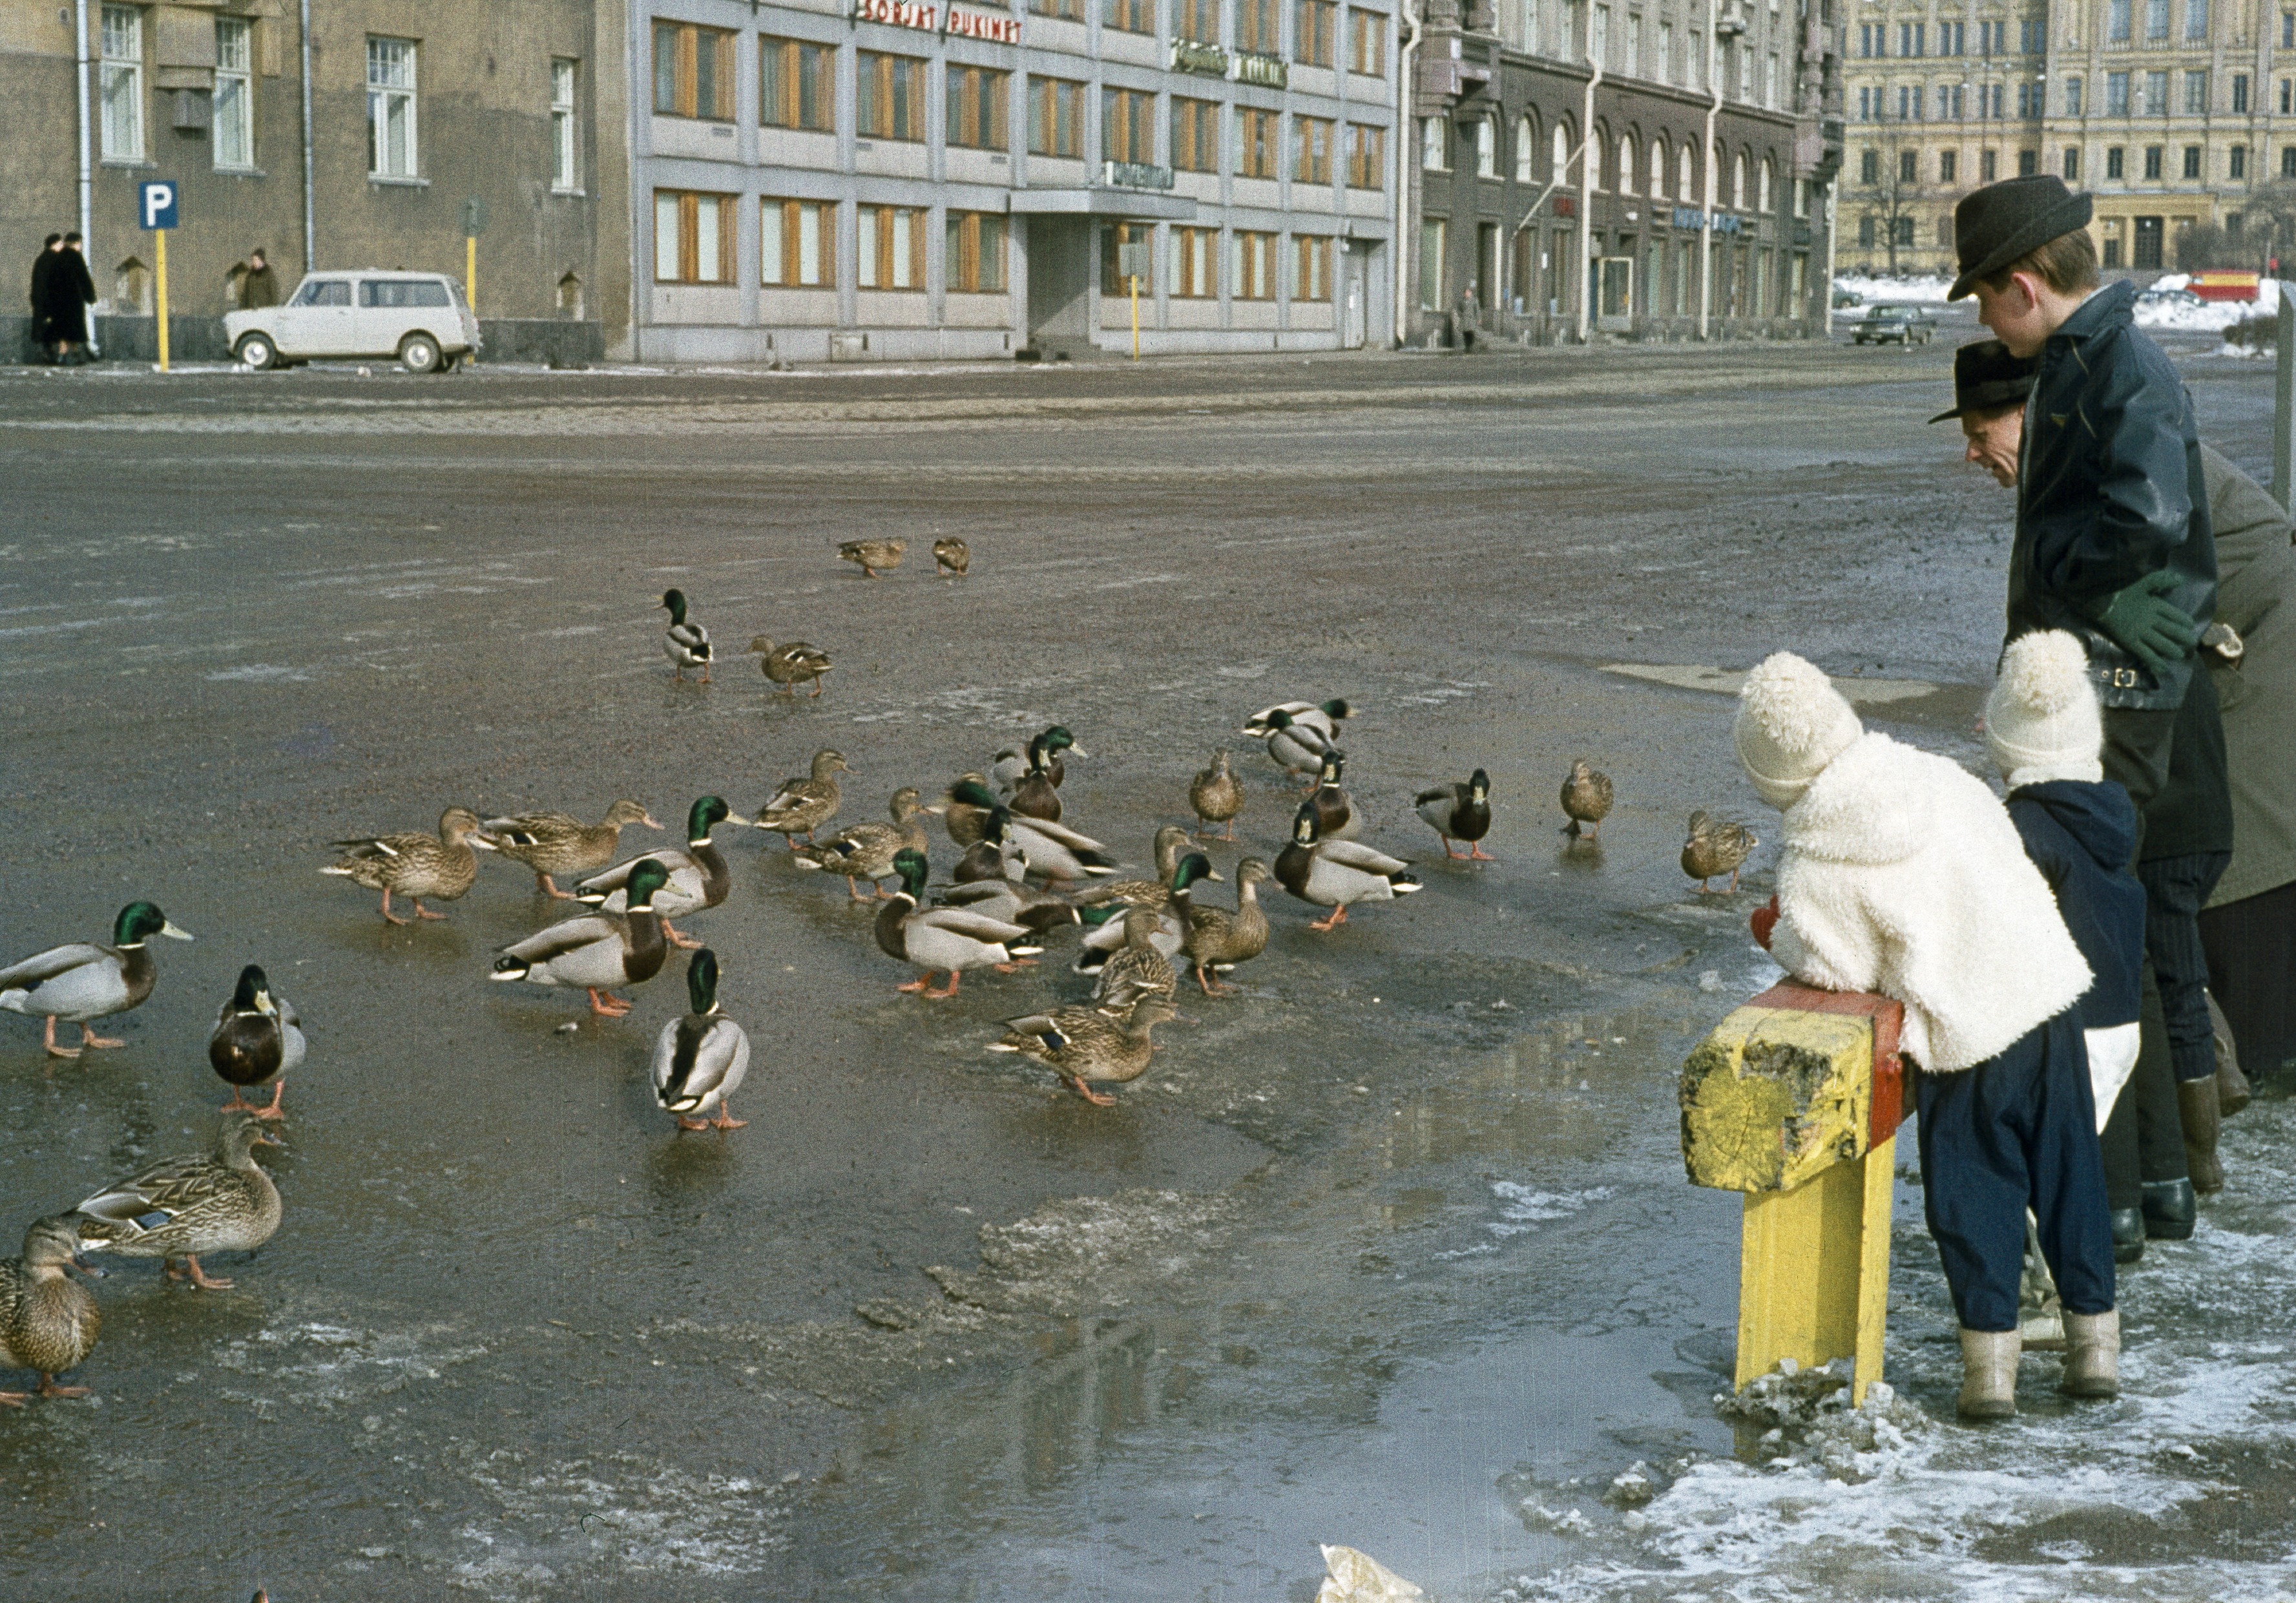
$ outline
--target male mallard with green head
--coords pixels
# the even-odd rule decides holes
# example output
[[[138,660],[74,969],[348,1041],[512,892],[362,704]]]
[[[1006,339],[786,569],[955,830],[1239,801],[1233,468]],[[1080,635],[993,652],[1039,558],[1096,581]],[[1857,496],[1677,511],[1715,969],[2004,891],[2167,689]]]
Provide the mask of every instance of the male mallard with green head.
[[[58,1385],[55,1377],[81,1364],[96,1344],[101,1326],[100,1308],[91,1293],[69,1278],[70,1270],[97,1275],[79,1261],[78,1221],[69,1214],[39,1219],[28,1229],[20,1257],[0,1261],[0,1368],[31,1369],[39,1376],[38,1394],[53,1399],[86,1396],[88,1387]],[[0,1390],[0,1405],[21,1408],[29,1393]]]
[[[676,931],[671,919],[721,905],[731,892],[731,867],[710,837],[713,827],[723,822],[747,827],[751,821],[733,813],[721,797],[707,795],[696,799],[689,811],[686,849],[646,854],[669,872],[669,881],[654,894],[653,905],[666,939],[672,946],[696,949],[701,943]],[[627,912],[628,875],[642,858],[633,858],[587,877],[577,884],[577,899],[614,914]]]
[[[1486,770],[1478,768],[1468,780],[1423,791],[1414,798],[1417,816],[1437,830],[1442,839],[1447,860],[1456,857],[1451,845],[1456,841],[1468,843],[1472,849],[1466,856],[1471,860],[1494,860],[1480,849],[1480,842],[1488,834],[1493,820],[1489,802],[1490,782]]]
[[[594,1015],[619,1018],[630,1013],[634,1004],[611,993],[616,987],[643,983],[660,971],[668,950],[652,899],[670,877],[660,860],[647,857],[634,865],[625,886],[628,908],[620,916],[602,911],[562,921],[501,950],[491,976],[494,981],[585,988]]]
[[[1561,791],[1561,804],[1570,820],[1563,832],[1575,839],[1582,835],[1590,842],[1597,841],[1601,824],[1613,806],[1613,786],[1609,776],[1592,769],[1587,759],[1576,759]]]
[[[1687,837],[1681,854],[1681,866],[1685,874],[1698,880],[1700,894],[1712,893],[1707,881],[1726,872],[1732,876],[1726,893],[1735,893],[1742,865],[1760,842],[1743,825],[1713,818],[1702,810],[1690,814]]]
[[[792,847],[793,857],[800,867],[840,874],[848,879],[849,900],[865,901],[888,895],[879,887],[872,899],[860,896],[857,881],[866,878],[873,882],[894,876],[894,857],[905,848],[924,853],[929,844],[919,814],[935,810],[923,808],[917,789],[905,786],[894,793],[889,804],[891,823],[866,822],[849,826],[827,839],[801,848]]]
[[[1144,1074],[1153,1056],[1152,1028],[1177,1015],[1170,1000],[1148,996],[1138,999],[1121,1014],[1103,1007],[1065,1007],[1004,1021],[1006,1035],[988,1048],[990,1051],[1020,1054],[1043,1064],[1086,1101],[1100,1106],[1114,1106],[1116,1098],[1094,1090],[1087,1082],[1126,1084]]]
[[[1236,908],[1233,910],[1191,901],[1188,909],[1188,927],[1184,949],[1201,987],[1208,996],[1224,994],[1233,988],[1214,984],[1209,975],[1213,972],[1226,972],[1264,953],[1270,937],[1270,924],[1257,898],[1257,886],[1274,879],[1273,871],[1262,859],[1246,858],[1236,867]]]
[[[1232,769],[1230,754],[1224,748],[1212,753],[1210,766],[1195,774],[1190,788],[1190,803],[1199,820],[1198,835],[1209,837],[1212,824],[1225,824],[1224,840],[1234,840],[1234,820],[1242,810],[1246,793]]]
[[[220,1078],[234,1088],[234,1099],[219,1110],[226,1114],[241,1111],[266,1121],[284,1118],[281,1105],[285,1077],[302,1065],[308,1046],[293,1004],[273,991],[263,968],[250,963],[241,971],[233,996],[222,1007],[207,1048],[210,1065]],[[272,1083],[275,1096],[266,1106],[244,1100],[245,1087]]]
[[[1325,751],[1319,765],[1317,786],[1309,796],[1308,804],[1316,808],[1319,836],[1329,839],[1351,839],[1361,831],[1361,819],[1348,793],[1341,786],[1346,754],[1335,748]]]
[[[347,877],[364,887],[382,892],[381,914],[388,922],[403,926],[413,922],[392,914],[390,901],[394,892],[411,897],[418,919],[440,920],[447,915],[423,908],[422,900],[454,900],[466,893],[476,876],[477,862],[474,849],[495,851],[475,813],[463,807],[450,807],[441,814],[436,836],[411,833],[330,843],[346,854],[321,873]]]
[[[199,1256],[226,1251],[252,1252],[272,1237],[283,1218],[280,1195],[269,1176],[252,1159],[258,1145],[281,1145],[251,1114],[226,1114],[215,1150],[168,1158],[104,1188],[78,1204],[81,1239],[94,1249],[127,1256],[160,1258],[168,1279],[188,1278],[201,1290],[229,1288],[233,1281],[205,1275]],[[179,1272],[174,1266],[179,1258],[187,1267]]]
[[[873,931],[882,951],[922,970],[919,977],[897,988],[939,1000],[956,995],[963,970],[984,966],[1009,974],[1042,950],[1029,928],[972,910],[953,907],[924,908],[922,901],[929,870],[924,853],[906,847],[896,855],[894,866],[903,885],[877,914]],[[946,969],[950,976],[946,989],[935,990],[929,984],[933,972]]]
[[[1312,728],[1327,739],[1335,739],[1337,724],[1351,716],[1354,709],[1348,702],[1337,698],[1317,703],[1295,701],[1275,704],[1257,711],[1249,718],[1240,732],[1250,738],[1267,739],[1276,730],[1276,714],[1283,713],[1290,721]]]
[[[839,558],[859,565],[865,578],[874,579],[898,567],[907,547],[906,539],[873,538],[841,543],[838,548]]]
[[[156,964],[145,942],[155,934],[188,941],[193,937],[171,924],[154,904],[138,900],[121,908],[115,920],[112,944],[74,943],[48,949],[0,970],[0,1008],[45,1019],[45,1050],[50,1058],[76,1059],[86,1049],[122,1047],[124,1040],[99,1037],[89,1029],[90,1022],[138,1007],[150,995],[157,979]],[[58,1020],[79,1023],[83,1040],[78,1048],[61,1048],[54,1038]]]
[[[851,771],[843,754],[825,747],[814,754],[809,778],[789,778],[758,811],[755,826],[766,831],[783,834],[793,851],[797,834],[804,834],[810,842],[816,831],[835,816],[842,802],[837,774]]]
[[[1270,757],[1292,774],[1305,776],[1311,790],[1316,784],[1325,755],[1336,748],[1333,736],[1317,725],[1301,720],[1280,708],[1272,714],[1267,744]]]
[[[1202,853],[1188,852],[1179,858],[1160,898],[1097,903],[1083,910],[1087,925],[1073,971],[1081,974],[1097,974],[1111,957],[1123,948],[1129,937],[1129,912],[1147,911],[1152,919],[1151,941],[1168,960],[1177,958],[1185,944],[1192,888],[1199,882],[1221,878]]]
[[[1310,922],[1308,928],[1328,932],[1347,920],[1349,907],[1357,901],[1390,900],[1421,890],[1420,881],[1407,872],[1409,865],[1355,842],[1326,840],[1318,835],[1318,816],[1312,803],[1303,802],[1295,817],[1293,837],[1274,864],[1275,878],[1300,900],[1332,909],[1325,919]]]
[[[992,811],[1000,805],[988,791],[987,777],[978,772],[966,772],[943,796],[943,826],[952,843],[961,851],[972,847],[983,838],[985,826]],[[965,794],[988,797],[984,804],[959,798],[958,791],[970,786]]]
[[[705,947],[695,951],[688,968],[690,1014],[665,1025],[657,1040],[649,1072],[659,1106],[675,1115],[679,1130],[731,1130],[743,1127],[747,1122],[731,1117],[726,1102],[745,1079],[750,1048],[744,1030],[724,1014],[718,1000],[718,966],[715,953]],[[715,1117],[700,1117],[715,1106]]]
[[[758,636],[750,643],[749,653],[759,656],[763,676],[783,694],[794,695],[796,685],[811,681],[814,697],[822,695],[822,678],[832,665],[828,654],[801,640],[777,644],[767,637]]]
[[[681,590],[670,588],[664,592],[657,604],[670,612],[670,623],[664,637],[664,653],[674,666],[674,682],[683,682],[683,675],[687,667],[699,669],[701,683],[709,684],[713,651],[707,630],[697,622],[688,621],[687,600]]]
[[[579,818],[562,812],[541,811],[489,818],[480,826],[501,855],[526,865],[535,873],[537,890],[554,899],[573,900],[574,894],[557,888],[554,875],[582,875],[603,867],[611,861],[622,830],[634,824],[660,829],[644,805],[625,798],[613,803],[598,826],[586,826]]]
[[[1162,826],[1155,832],[1152,843],[1156,878],[1109,879],[1080,892],[1075,899],[1079,906],[1087,907],[1118,903],[1144,905],[1160,909],[1169,905],[1172,880],[1183,858],[1188,854],[1189,836],[1185,829],[1177,826]],[[1220,876],[1215,872],[1208,872],[1205,876],[1217,881]]]
[[[1025,748],[1001,750],[992,766],[991,775],[1000,786],[1013,793],[1032,776],[1041,773],[1045,783],[1056,791],[1064,782],[1065,771],[1062,752],[1079,758],[1089,757],[1064,726],[1053,725],[1030,740]]]

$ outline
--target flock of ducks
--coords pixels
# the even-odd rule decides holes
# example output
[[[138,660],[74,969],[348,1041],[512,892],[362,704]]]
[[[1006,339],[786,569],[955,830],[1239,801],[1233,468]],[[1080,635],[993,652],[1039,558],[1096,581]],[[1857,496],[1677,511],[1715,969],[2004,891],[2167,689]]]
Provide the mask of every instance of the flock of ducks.
[[[1234,993],[1220,978],[1266,952],[1272,930],[1259,892],[1270,884],[1326,913],[1308,928],[1334,931],[1355,906],[1395,900],[1422,888],[1409,864],[1357,842],[1364,818],[1346,790],[1339,729],[1355,709],[1339,699],[1281,703],[1255,712],[1240,730],[1303,786],[1286,843],[1272,861],[1247,855],[1235,867],[1233,906],[1197,899],[1219,875],[1194,841],[1232,840],[1248,797],[1228,750],[1217,750],[1187,786],[1195,830],[1166,825],[1152,841],[1153,875],[1121,878],[1119,860],[1070,821],[1061,793],[1069,760],[1089,756],[1059,724],[958,778],[933,805],[912,786],[894,792],[885,818],[822,834],[843,807],[844,754],[826,747],[747,818],[715,794],[697,797],[687,813],[685,847],[618,858],[625,829],[662,827],[639,802],[618,800],[596,824],[550,810],[484,818],[465,806],[446,808],[435,829],[333,842],[340,857],[321,871],[380,893],[381,917],[398,926],[439,918],[476,883],[481,851],[521,863],[544,897],[584,907],[496,954],[492,980],[583,990],[595,1015],[625,1017],[633,1005],[618,992],[655,978],[673,949],[687,949],[688,1011],[659,1032],[649,1070],[658,1105],[685,1130],[742,1129],[726,1106],[746,1077],[750,1042],[718,1001],[718,957],[671,923],[725,903],[734,877],[712,833],[724,825],[782,835],[793,864],[845,878],[850,900],[879,904],[871,928],[879,951],[917,972],[897,990],[934,1000],[955,996],[965,972],[1010,973],[1035,962],[1063,927],[1079,932],[1075,972],[1091,982],[1080,1001],[1007,1019],[988,1050],[1029,1057],[1095,1106],[1150,1067],[1155,1027],[1176,1019],[1184,974],[1209,998]],[[280,1194],[254,1158],[308,1050],[299,1015],[250,964],[219,1011],[208,1047],[211,1068],[234,1090],[213,1151],[164,1159],[30,1225],[20,1257],[0,1261],[0,1366],[33,1370],[44,1397],[84,1394],[55,1381],[92,1351],[101,1322],[94,1297],[70,1273],[99,1277],[86,1251],[160,1259],[164,1273],[203,1290],[230,1286],[201,1270],[200,1255],[258,1248],[280,1226]],[[92,1023],[142,1005],[158,980],[152,939],[192,940],[149,900],[121,908],[109,941],[58,946],[0,971],[0,1008],[42,1019],[51,1060],[124,1044],[93,1033]],[[1480,768],[1468,779],[1418,792],[1413,805],[1454,860],[1493,861],[1480,846],[1493,825],[1490,779]],[[1681,867],[1701,884],[1739,869],[1758,843],[1742,826],[1693,813]],[[1567,835],[1593,843],[1614,801],[1611,781],[1580,760],[1561,788]],[[663,649],[679,682],[690,669],[709,683],[712,645],[679,590],[667,590]],[[750,648],[780,693],[810,682],[817,697],[832,662],[817,646],[758,637]],[[899,567],[906,542],[867,539],[839,548],[871,579]],[[960,855],[948,884],[931,885],[926,818],[934,816]],[[971,556],[961,539],[935,542],[936,571],[964,576]],[[59,1023],[80,1025],[78,1046],[57,1041]],[[28,1393],[0,1392],[0,1404],[21,1406]]]

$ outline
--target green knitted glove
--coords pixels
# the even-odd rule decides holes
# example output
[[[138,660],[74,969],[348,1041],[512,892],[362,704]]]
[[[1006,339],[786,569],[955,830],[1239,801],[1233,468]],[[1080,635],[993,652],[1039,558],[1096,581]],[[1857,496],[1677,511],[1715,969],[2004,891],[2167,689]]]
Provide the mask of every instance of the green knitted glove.
[[[2175,576],[2164,571],[2149,574],[2136,583],[2106,597],[2102,605],[2091,611],[2091,620],[2099,629],[2143,663],[2156,678],[2189,654],[2199,638],[2199,630],[2191,616],[2163,598],[2180,583]]]

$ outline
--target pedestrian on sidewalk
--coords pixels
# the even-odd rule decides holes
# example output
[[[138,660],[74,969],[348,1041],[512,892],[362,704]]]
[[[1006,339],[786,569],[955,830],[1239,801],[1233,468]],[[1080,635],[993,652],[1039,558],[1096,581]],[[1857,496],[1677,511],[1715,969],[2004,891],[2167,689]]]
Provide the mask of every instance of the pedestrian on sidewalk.
[[[1470,283],[1463,286],[1456,302],[1456,320],[1462,352],[1472,354],[1473,350],[1480,325],[1480,311],[1479,298],[1473,284]]]
[[[1775,958],[1800,981],[1832,990],[1880,992],[1903,1003],[1902,1051],[1914,1065],[1925,1211],[1958,1316],[1965,1372],[1957,1406],[1964,1418],[1999,1418],[2013,1415],[2021,1280],[2029,1206],[2062,1298],[2068,1345],[2062,1389],[2081,1398],[2116,1395],[2119,1340],[2112,1245],[2080,1002],[2095,980],[2003,805],[1983,783],[1948,760],[1869,732],[1821,671],[1792,654],[1778,653],[1754,669],[1742,690],[1734,737],[1742,763],[1762,798],[1783,813],[1775,917],[1767,937]]]
[[[28,295],[29,308],[31,341],[39,349],[41,361],[51,364],[55,358],[48,308],[50,292],[49,284],[58,265],[57,259],[62,248],[63,234],[52,232],[46,238],[31,267]]]
[[[81,251],[81,235],[76,232],[67,233],[45,284],[48,335],[54,346],[58,365],[73,366],[85,362],[88,334],[86,308],[96,300],[94,283]]]
[[[245,272],[240,280],[240,309],[251,309],[277,306],[280,300],[275,273],[268,262],[266,251],[259,247],[250,253]]]

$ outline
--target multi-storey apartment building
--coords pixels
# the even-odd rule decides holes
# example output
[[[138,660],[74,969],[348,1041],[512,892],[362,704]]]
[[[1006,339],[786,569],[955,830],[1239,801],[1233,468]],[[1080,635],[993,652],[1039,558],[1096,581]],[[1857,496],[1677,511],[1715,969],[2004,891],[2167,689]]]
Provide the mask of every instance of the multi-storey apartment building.
[[[1866,0],[1847,32],[1849,154],[1842,200],[1843,261],[1871,269],[1950,272],[1953,258],[1952,207],[1963,193],[1999,177],[2048,171],[2095,195],[2095,233],[2105,267],[2143,271],[2176,266],[2185,231],[2207,224],[2240,236],[2261,186],[2296,173],[2296,6],[2208,0],[2107,0],[2042,8],[1973,0],[1906,4],[1898,0]]]
[[[1607,331],[1661,339],[1710,333],[1802,332],[1823,326],[1827,186],[1841,161],[1838,36],[1829,0],[1430,0],[1414,82],[1411,210],[1417,237],[1405,266],[1405,337],[1420,339],[1462,320],[1466,290],[1485,329],[1538,341]]]
[[[629,56],[648,70],[631,104],[638,353],[685,360],[1004,355],[1102,345],[1145,352],[1358,346],[1387,320],[1394,161],[1394,0],[1032,0],[1008,9],[989,0],[662,0],[632,11]]]

